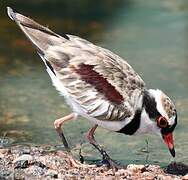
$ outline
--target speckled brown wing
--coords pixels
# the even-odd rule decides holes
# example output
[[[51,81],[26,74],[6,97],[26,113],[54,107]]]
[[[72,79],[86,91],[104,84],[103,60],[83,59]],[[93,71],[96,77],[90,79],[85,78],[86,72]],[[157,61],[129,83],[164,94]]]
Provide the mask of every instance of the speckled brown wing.
[[[140,95],[144,87],[144,83],[138,75],[126,61],[122,59],[118,56],[107,50],[94,45],[87,41],[78,37],[69,35],[70,40],[58,47],[49,48],[45,57],[52,65],[56,72],[58,77],[68,92],[71,97],[82,107],[87,114],[99,120],[109,120],[113,121],[122,120],[133,115],[135,106],[135,101]]]

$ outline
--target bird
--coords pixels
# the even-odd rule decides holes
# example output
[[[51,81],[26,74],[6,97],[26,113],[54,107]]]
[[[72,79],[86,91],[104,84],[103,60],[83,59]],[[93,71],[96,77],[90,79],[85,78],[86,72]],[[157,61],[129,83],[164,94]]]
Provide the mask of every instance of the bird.
[[[108,154],[96,140],[94,136],[96,128],[99,126],[113,132],[121,133],[130,136],[135,135],[142,136],[142,134],[155,134],[160,136],[164,141],[173,157],[175,157],[175,152],[173,136],[173,132],[177,124],[177,112],[174,104],[170,98],[162,91],[158,89],[148,89],[145,83],[138,74],[127,61],[109,50],[98,46],[84,39],[74,35],[67,34],[59,35],[48,28],[21,14],[8,7],[7,8],[8,16],[15,22],[30,41],[43,61],[54,86],[65,99],[72,111],[72,113],[64,117],[58,119],[54,121],[55,128],[62,141],[64,146],[69,153],[71,151],[63,132],[62,127],[65,122],[82,117],[90,121],[93,125],[89,130],[87,134],[88,141],[101,153],[103,160],[106,160],[112,167],[114,163]]]

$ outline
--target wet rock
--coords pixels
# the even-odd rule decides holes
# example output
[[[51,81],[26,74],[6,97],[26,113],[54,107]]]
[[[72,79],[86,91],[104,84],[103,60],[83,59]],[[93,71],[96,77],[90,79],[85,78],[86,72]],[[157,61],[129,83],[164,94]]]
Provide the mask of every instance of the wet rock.
[[[174,163],[169,164],[166,169],[166,172],[170,174],[181,175],[186,175],[188,172],[188,166],[182,163],[172,162]]]

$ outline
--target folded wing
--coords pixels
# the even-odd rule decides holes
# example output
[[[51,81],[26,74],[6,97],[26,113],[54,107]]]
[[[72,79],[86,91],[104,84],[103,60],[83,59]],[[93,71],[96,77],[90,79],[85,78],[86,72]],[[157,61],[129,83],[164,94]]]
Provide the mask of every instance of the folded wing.
[[[87,41],[76,36],[68,35],[60,36],[49,29],[37,23],[29,18],[15,12],[12,9],[8,8],[8,13],[11,19],[15,21],[31,42],[33,43],[44,62],[55,86],[63,95],[67,95],[75,101],[83,110],[87,114],[99,120],[106,121],[120,121],[125,119],[134,115],[135,102],[135,98],[138,98],[143,90],[145,85],[143,81],[139,76],[127,62],[113,53],[105,49],[99,47]]]

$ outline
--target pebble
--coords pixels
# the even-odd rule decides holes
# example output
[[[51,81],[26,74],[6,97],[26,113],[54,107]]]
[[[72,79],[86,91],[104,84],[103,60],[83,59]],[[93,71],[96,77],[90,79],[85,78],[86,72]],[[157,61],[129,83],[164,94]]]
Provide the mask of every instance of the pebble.
[[[127,169],[136,173],[136,172],[140,171],[144,168],[146,167],[143,165],[139,165],[131,164],[127,166]]]
[[[19,160],[21,161],[17,161],[13,164],[15,165],[14,168],[25,168],[29,167],[29,162],[26,160],[27,161],[23,160]]]
[[[170,176],[165,176],[165,180],[174,180],[174,178]]]
[[[52,178],[58,178],[58,172],[55,170],[51,170],[51,169],[47,171],[47,176],[48,176]]]
[[[115,171],[115,176],[127,176],[128,174],[126,170],[125,169],[122,169],[118,170],[116,173]]]
[[[31,174],[35,176],[39,176],[44,174],[45,170],[42,168],[38,166],[34,165],[32,166],[27,170],[29,174]]]
[[[183,176],[182,179],[183,180],[188,180],[188,174],[187,174]]]
[[[9,152],[9,149],[0,149],[0,154],[4,154]]]
[[[157,178],[155,179],[160,180],[165,180],[165,179],[164,175],[157,175]]]
[[[149,179],[153,180],[155,176],[153,173],[149,172],[143,172],[142,175],[144,177],[148,180],[151,180]]]
[[[20,156],[13,161],[13,163],[15,163],[19,161],[33,161],[34,159],[31,155],[27,154],[24,154]]]

